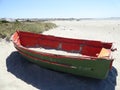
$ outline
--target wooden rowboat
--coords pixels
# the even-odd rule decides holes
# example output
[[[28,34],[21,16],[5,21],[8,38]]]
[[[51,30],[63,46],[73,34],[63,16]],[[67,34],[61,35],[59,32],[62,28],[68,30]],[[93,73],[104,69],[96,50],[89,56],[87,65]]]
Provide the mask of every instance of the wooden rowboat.
[[[99,79],[103,79],[107,77],[108,73],[112,66],[113,59],[111,58],[112,44],[112,43],[103,42],[99,41],[88,40],[78,39],[74,39],[68,38],[58,37],[47,35],[31,33],[30,32],[16,31],[12,36],[12,40],[16,49],[17,49],[20,54],[28,60],[41,66],[50,69],[65,72],[70,73],[76,75],[85,76]],[[52,53],[48,51],[49,52],[38,51],[30,49],[31,48],[43,48],[49,50],[53,49],[57,51],[62,51],[75,54],[79,54],[78,56],[72,55],[67,55],[56,53]]]

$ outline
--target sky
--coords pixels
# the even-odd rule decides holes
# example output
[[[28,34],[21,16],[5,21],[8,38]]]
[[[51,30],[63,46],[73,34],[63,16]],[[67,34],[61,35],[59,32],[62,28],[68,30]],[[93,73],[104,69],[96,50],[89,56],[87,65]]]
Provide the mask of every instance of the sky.
[[[0,18],[101,18],[116,17],[120,17],[120,0],[0,0]]]

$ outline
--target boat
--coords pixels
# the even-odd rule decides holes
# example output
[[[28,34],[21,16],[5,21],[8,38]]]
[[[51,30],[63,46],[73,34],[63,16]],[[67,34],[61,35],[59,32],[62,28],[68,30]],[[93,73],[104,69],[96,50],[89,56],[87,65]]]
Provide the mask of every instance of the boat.
[[[111,70],[112,66],[112,64],[114,60],[111,55],[112,51],[114,51],[112,45],[113,47],[113,43],[109,42],[105,42],[92,40],[76,39],[70,38],[60,37],[49,35],[40,34],[28,32],[20,31],[16,31],[12,36],[11,38],[14,45],[18,52],[27,60],[36,64],[44,68],[50,69],[51,70],[63,72],[68,73],[74,75],[88,77],[100,79],[104,79],[108,76],[108,72]],[[48,52],[34,50],[30,48],[42,48],[46,49],[49,51]],[[59,51],[65,52],[68,53],[73,53],[73,55],[69,54],[59,54]],[[49,50],[54,50],[58,51],[58,53],[51,53]],[[79,55],[74,55],[77,54]]]

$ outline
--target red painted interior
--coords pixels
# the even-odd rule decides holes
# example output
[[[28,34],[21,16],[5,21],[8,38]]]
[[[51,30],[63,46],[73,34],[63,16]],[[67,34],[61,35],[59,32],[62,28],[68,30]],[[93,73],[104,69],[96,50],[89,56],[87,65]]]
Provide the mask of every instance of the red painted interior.
[[[111,49],[112,45],[112,43],[105,43],[100,41],[86,40],[75,39],[65,38],[52,36],[46,35],[38,34],[27,32],[18,31],[13,35],[13,39],[14,41],[17,40],[17,42],[18,45],[21,45],[25,47],[42,47],[56,49],[64,50],[70,52],[77,52],[81,54],[89,56],[93,56],[97,57],[97,53],[98,55],[103,47],[104,48]],[[18,41],[17,39],[19,37]]]

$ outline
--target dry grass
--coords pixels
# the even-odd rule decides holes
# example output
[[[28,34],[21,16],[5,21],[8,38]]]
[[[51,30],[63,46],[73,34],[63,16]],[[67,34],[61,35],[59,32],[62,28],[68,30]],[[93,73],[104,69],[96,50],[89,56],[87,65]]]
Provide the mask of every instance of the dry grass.
[[[41,33],[42,32],[56,27],[56,25],[52,23],[46,22],[21,22],[17,21],[13,22],[0,21],[0,38],[6,38],[6,40],[10,40],[9,39],[13,33],[17,30],[27,31],[37,33]]]

